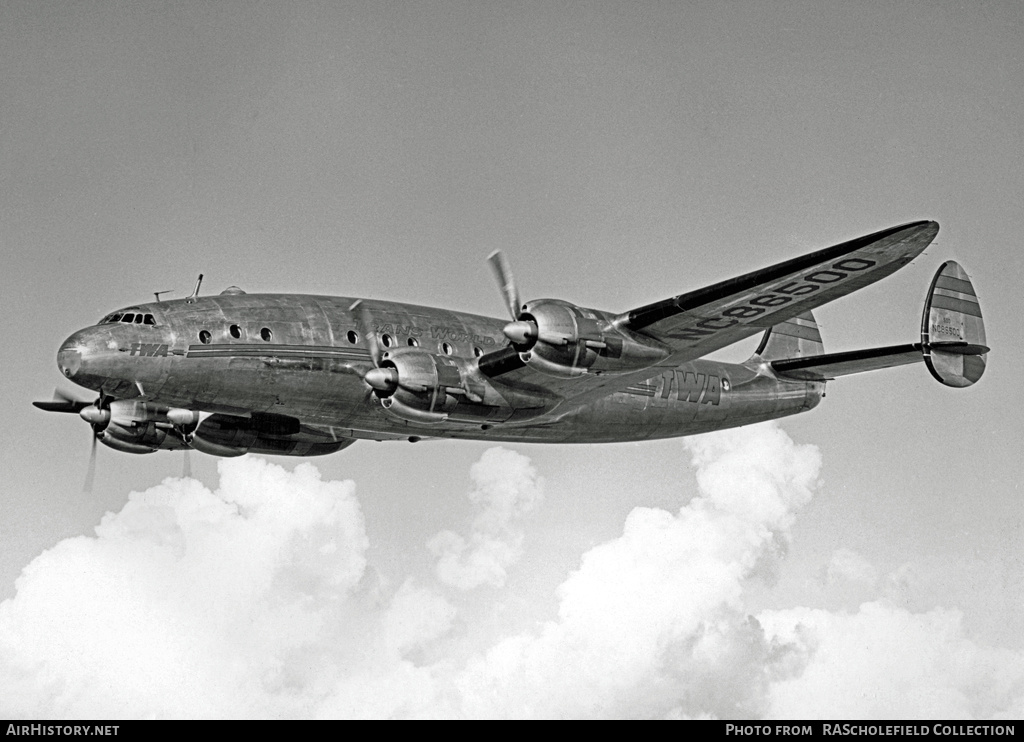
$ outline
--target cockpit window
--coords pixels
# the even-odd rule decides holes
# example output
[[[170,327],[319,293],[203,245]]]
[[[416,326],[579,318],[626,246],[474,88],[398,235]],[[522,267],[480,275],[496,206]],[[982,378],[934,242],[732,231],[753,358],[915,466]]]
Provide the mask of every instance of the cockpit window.
[[[103,318],[99,324],[118,323],[156,325],[155,316],[149,313],[144,314],[140,312],[115,312]]]

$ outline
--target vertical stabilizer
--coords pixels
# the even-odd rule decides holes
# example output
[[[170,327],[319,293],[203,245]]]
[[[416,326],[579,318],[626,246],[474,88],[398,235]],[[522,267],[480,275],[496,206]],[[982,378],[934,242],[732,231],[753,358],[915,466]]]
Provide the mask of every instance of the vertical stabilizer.
[[[943,384],[954,387],[967,387],[979,380],[985,370],[988,350],[979,300],[968,275],[957,262],[948,261],[940,267],[933,280],[926,301],[922,321],[922,341],[925,362],[932,375]]]
[[[812,312],[809,311],[769,328],[764,334],[755,354],[765,361],[769,361],[819,355],[824,351],[820,333]]]

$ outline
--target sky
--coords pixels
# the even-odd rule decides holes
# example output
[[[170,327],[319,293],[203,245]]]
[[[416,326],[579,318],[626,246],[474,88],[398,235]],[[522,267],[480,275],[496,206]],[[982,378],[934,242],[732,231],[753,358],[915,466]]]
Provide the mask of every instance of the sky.
[[[1022,366],[1019,226],[1024,193],[1024,11],[1017,2],[501,3],[115,3],[0,2],[0,300],[5,378],[0,450],[0,716],[28,718],[296,717],[1019,718],[1024,714],[1024,509],[1021,504],[1022,396],[1012,369]],[[776,423],[688,439],[594,446],[501,445],[484,442],[359,443],[326,459],[250,458],[222,461],[193,452],[187,479],[180,453],[131,456],[100,447],[94,491],[83,493],[90,429],[76,417],[42,413],[29,404],[75,388],[58,374],[54,354],[65,336],[166,288],[183,297],[205,273],[204,294],[227,288],[385,298],[503,317],[503,302],[485,261],[494,249],[506,251],[524,298],[554,297],[617,313],[899,223],[935,218],[942,228],[931,248],[894,276],[816,311],[827,352],[914,342],[930,277],[944,260],[957,259],[973,277],[992,350],[985,376],[971,389],[945,389],[921,365],[837,379],[815,411]],[[719,355],[739,362],[754,350],[749,341]]]

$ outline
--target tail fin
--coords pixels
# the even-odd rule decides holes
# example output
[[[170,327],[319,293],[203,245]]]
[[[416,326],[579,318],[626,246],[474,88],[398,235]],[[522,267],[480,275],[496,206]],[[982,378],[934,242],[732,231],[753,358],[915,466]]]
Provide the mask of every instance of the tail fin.
[[[828,354],[807,355],[797,352],[778,358],[764,357],[772,362],[772,368],[780,377],[804,380],[826,380],[840,376],[924,361],[935,378],[947,386],[967,387],[979,380],[985,369],[988,351],[980,307],[977,296],[967,274],[956,262],[948,261],[941,266],[932,282],[926,299],[922,322],[921,343]],[[777,328],[772,328],[766,333],[760,350],[771,351],[771,334]]]
[[[925,362],[932,375],[943,384],[954,387],[970,386],[981,378],[986,366],[988,347],[978,298],[967,274],[960,265],[953,261],[948,261],[941,266],[931,284],[922,320],[922,340]]]
[[[823,354],[823,345],[818,326],[812,312],[808,311],[782,323],[771,327],[766,330],[755,353],[763,361],[796,358]]]

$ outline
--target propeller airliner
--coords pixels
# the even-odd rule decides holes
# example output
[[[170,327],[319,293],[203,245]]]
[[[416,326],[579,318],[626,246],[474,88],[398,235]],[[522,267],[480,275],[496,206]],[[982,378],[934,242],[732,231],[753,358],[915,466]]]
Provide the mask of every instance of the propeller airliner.
[[[97,324],[75,332],[59,348],[56,364],[65,378],[98,394],[92,402],[57,393],[53,401],[33,403],[43,410],[78,414],[92,427],[93,441],[127,453],[194,449],[217,456],[260,454],[311,456],[334,453],[360,440],[399,441],[446,438],[545,443],[593,443],[668,438],[751,424],[807,411],[819,405],[828,381],[844,375],[921,362],[942,385],[967,388],[983,375],[988,352],[978,297],[966,272],[952,260],[939,266],[926,295],[919,342],[826,354],[812,310],[882,279],[912,261],[934,240],[940,226],[932,220],[900,225],[622,313],[585,308],[556,298],[523,302],[505,257],[498,251],[489,257],[510,318],[503,320],[450,310],[363,298],[285,294],[249,294],[234,286],[215,296],[199,296],[199,284],[189,298],[140,304],[111,312]],[[759,333],[762,341],[743,364],[707,360],[706,355]]]

